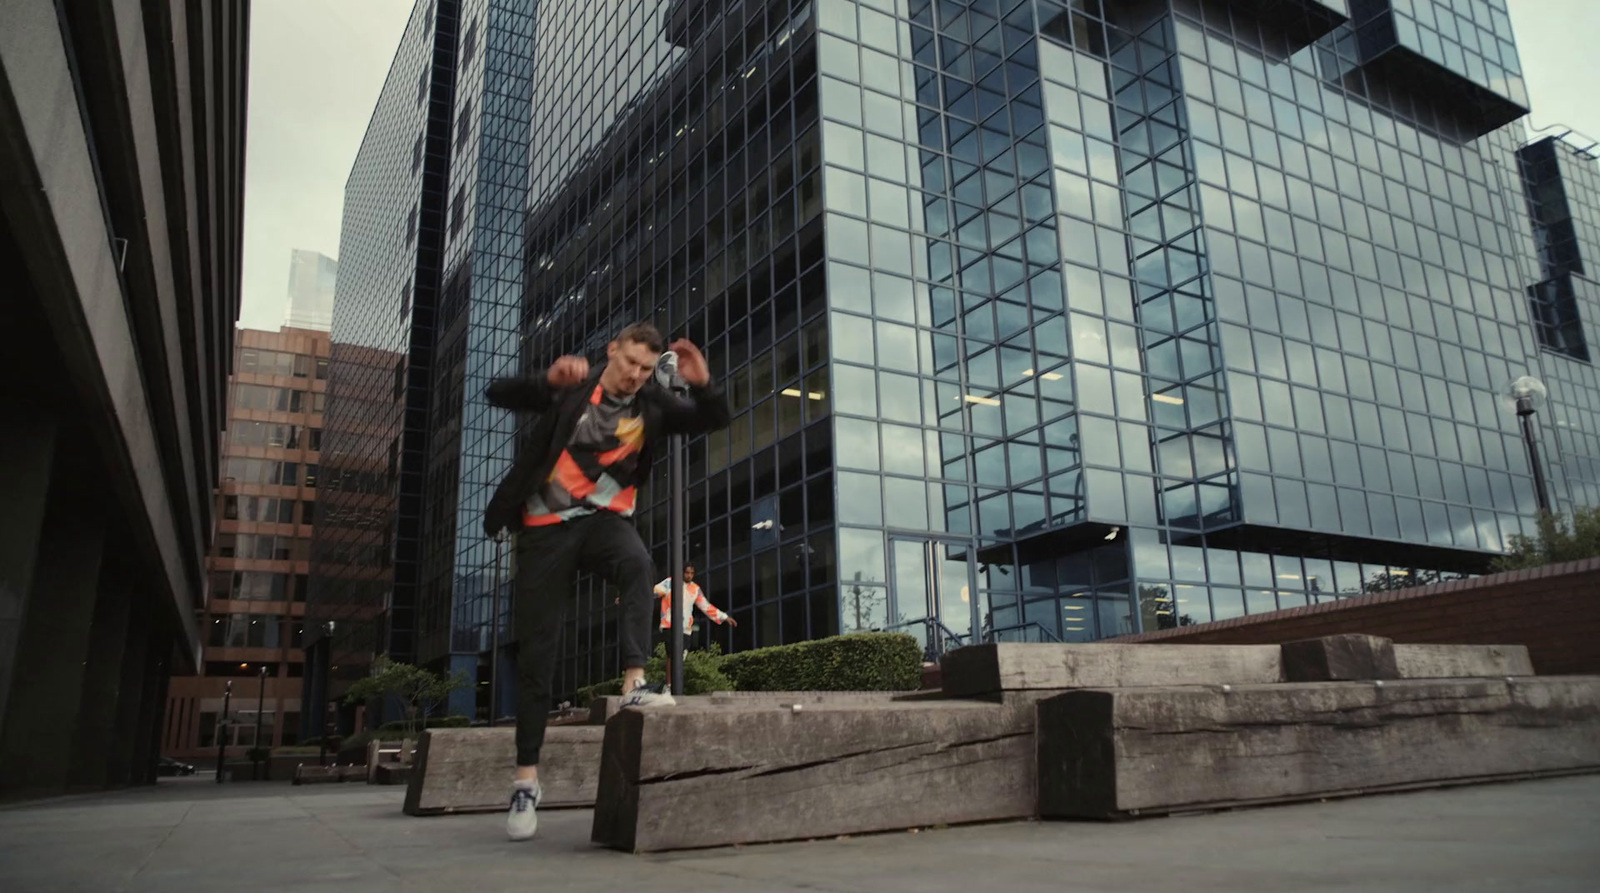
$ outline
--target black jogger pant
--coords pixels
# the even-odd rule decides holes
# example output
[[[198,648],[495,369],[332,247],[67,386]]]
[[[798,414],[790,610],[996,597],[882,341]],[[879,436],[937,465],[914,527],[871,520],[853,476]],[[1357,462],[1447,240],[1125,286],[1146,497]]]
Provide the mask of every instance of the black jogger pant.
[[[622,606],[621,642],[624,668],[644,667],[649,657],[654,569],[651,558],[632,522],[608,511],[602,511],[550,526],[524,528],[518,533],[514,610],[519,682],[517,698],[517,765],[538,765],[550,707],[550,690],[567,607],[571,599],[576,574],[581,570],[597,574],[617,588]]]

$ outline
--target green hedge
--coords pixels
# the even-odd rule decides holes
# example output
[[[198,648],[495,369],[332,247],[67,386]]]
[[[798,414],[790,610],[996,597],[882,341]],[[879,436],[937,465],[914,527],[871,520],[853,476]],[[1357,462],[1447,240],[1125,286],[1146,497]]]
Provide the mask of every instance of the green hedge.
[[[691,695],[734,690],[736,685],[719,668],[726,658],[721,653],[720,647],[713,643],[708,650],[688,651],[684,665],[685,693]],[[621,694],[622,680],[618,678],[577,689],[575,703],[580,708],[588,706],[594,698]],[[658,684],[666,681],[666,644],[658,644],[646,667],[646,680]]]
[[[830,638],[751,650],[724,656],[715,644],[707,651],[690,651],[685,662],[685,690],[691,695],[722,691],[909,691],[921,688],[923,652],[915,637],[902,633],[855,633]],[[621,694],[621,678],[577,689],[576,705],[587,706],[594,698]],[[665,677],[665,645],[661,645],[645,669],[648,681],[661,682]]]
[[[913,635],[900,633],[855,633],[823,639],[760,649],[730,655],[722,660],[721,669],[734,683],[738,691],[893,691],[916,690],[921,686],[922,649]]]

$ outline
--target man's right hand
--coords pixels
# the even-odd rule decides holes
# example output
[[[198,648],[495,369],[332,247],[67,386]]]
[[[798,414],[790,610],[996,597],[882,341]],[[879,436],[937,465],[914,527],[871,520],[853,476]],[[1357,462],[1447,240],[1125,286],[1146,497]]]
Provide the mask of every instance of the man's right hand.
[[[566,388],[579,384],[587,378],[589,373],[589,362],[584,358],[570,355],[561,357],[550,366],[547,375],[547,380],[553,388]]]

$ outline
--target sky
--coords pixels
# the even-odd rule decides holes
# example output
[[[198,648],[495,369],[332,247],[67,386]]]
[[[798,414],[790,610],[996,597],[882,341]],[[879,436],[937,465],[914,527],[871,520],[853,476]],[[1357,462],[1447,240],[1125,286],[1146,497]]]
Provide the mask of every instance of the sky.
[[[285,317],[291,249],[302,248],[338,257],[343,187],[414,0],[259,0],[252,4],[247,145],[242,327],[276,330]],[[1592,86],[1600,81],[1600,58],[1592,50],[1600,31],[1600,0],[1507,0],[1533,107],[1528,126],[1535,129],[1558,123],[1600,139],[1600,105]]]

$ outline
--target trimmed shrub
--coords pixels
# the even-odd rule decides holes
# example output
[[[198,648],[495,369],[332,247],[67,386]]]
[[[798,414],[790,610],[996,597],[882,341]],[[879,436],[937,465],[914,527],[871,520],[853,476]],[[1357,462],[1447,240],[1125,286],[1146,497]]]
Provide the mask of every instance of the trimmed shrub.
[[[754,650],[730,655],[721,660],[720,669],[741,691],[906,691],[920,689],[923,653],[915,637],[902,633],[855,633],[828,638]]]
[[[735,684],[721,669],[721,664],[726,658],[717,644],[712,643],[708,650],[687,651],[684,662],[684,694],[695,695],[735,690]],[[666,644],[658,645],[646,668],[646,680],[654,685],[667,682],[666,663]]]
[[[720,665],[726,658],[714,642],[707,650],[694,650],[687,652],[684,666],[685,694],[694,695],[736,690],[733,681],[721,671]],[[594,698],[621,694],[622,680],[618,678],[581,688],[576,692],[575,703],[580,708],[588,706]],[[666,682],[666,644],[659,644],[646,666],[646,680],[654,685]]]
[[[724,691],[911,691],[921,688],[923,652],[915,637],[902,633],[857,633],[724,655],[715,644],[707,651],[690,651],[685,662],[685,693],[690,695]],[[621,679],[613,679],[577,690],[576,705],[588,706],[593,698],[621,694]],[[660,644],[646,669],[647,680],[658,683],[665,680],[665,646]]]

